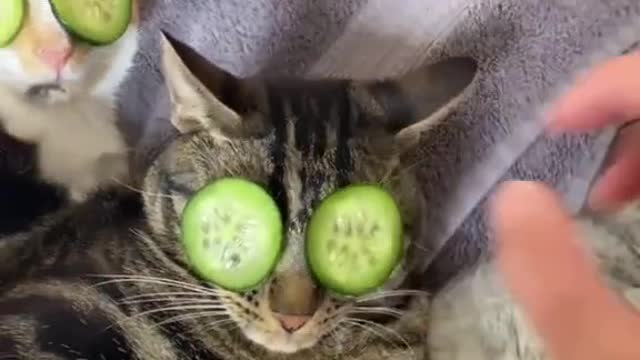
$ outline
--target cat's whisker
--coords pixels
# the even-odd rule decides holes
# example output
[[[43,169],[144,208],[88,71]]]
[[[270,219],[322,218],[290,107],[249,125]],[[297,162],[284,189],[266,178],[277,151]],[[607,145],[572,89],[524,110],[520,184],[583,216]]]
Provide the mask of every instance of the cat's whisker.
[[[128,189],[137,193],[151,197],[156,197],[173,199],[177,199],[180,197],[176,195],[175,195],[159,193],[153,193],[136,188],[130,185],[123,182],[117,178],[110,179],[119,185],[120,185]]]
[[[341,347],[341,342],[339,338],[336,333],[337,332],[338,326],[335,326],[328,331],[327,334],[329,336],[334,340],[337,347]]]
[[[98,287],[108,285],[110,284],[129,283],[154,284],[159,285],[171,286],[194,291],[200,292],[204,294],[206,291],[188,286],[157,280],[143,279],[115,279],[101,282],[93,284],[92,287]]]
[[[130,300],[149,297],[158,296],[195,296],[202,297],[211,296],[211,294],[207,294],[196,292],[198,293],[190,292],[183,292],[179,291],[181,292],[166,292],[146,293],[129,296],[122,299],[124,299]]]
[[[160,292],[156,293],[141,294],[125,297],[118,300],[124,303],[131,301],[144,300],[154,299],[167,300],[173,299],[178,300],[183,300],[187,297],[202,299],[210,298],[217,299],[219,298],[210,294],[197,293],[189,292]]]
[[[343,350],[343,344],[341,340],[341,338],[338,333],[339,331],[344,325],[339,322],[337,323],[331,327],[329,331],[327,331],[327,335],[331,337],[335,343],[335,346],[338,353],[342,352]]]
[[[431,159],[427,159],[423,158],[421,159],[416,161],[412,163],[404,165],[402,168],[398,169],[397,173],[392,177],[389,179],[395,179],[402,176],[407,175],[405,174],[409,172],[411,173],[415,171],[417,167],[429,161]]]
[[[209,323],[205,324],[204,329],[204,330],[209,331],[217,331],[222,330],[227,326],[236,324],[234,320],[230,318],[219,320]]]
[[[218,289],[214,289],[199,285],[177,280],[159,277],[154,276],[140,275],[115,274],[114,274],[99,274],[93,276],[97,277],[112,278],[134,278],[139,279],[137,278],[145,279],[158,280],[172,283],[180,285],[187,285],[193,288],[200,289],[204,291],[213,292],[227,292],[229,291]]]
[[[382,180],[383,184],[388,184],[393,181],[404,176],[407,176],[407,172],[411,174],[415,172],[417,167],[430,161],[433,159],[427,158],[422,158],[420,159],[408,164],[402,164],[402,167],[397,167],[392,171],[391,171],[389,175],[384,177]]]
[[[343,320],[346,324],[357,327],[365,331],[365,333],[369,333],[374,335],[374,337],[378,338],[395,347],[398,348],[400,347],[392,341],[388,339],[383,335],[385,334],[380,332],[372,328],[368,324],[364,324],[356,321],[357,319],[352,318],[348,318]],[[366,341],[366,337],[360,340],[362,341]]]
[[[356,339],[351,336],[353,333],[352,326],[356,326],[360,327],[362,326],[350,324],[348,316],[345,321],[342,319],[334,324],[332,331],[337,339],[337,343],[339,346],[339,354],[346,351],[359,347],[362,343],[366,341],[367,337],[365,336],[361,336]],[[375,336],[379,336],[377,333]],[[370,332],[366,331],[365,333]]]
[[[162,285],[167,285],[194,291],[200,293],[204,293],[222,296],[229,293],[228,291],[219,289],[213,289],[180,281],[150,276],[134,275],[109,275],[100,274],[92,276],[112,279],[91,285],[96,287],[112,283],[125,282],[129,282],[152,283]]]
[[[177,311],[205,310],[214,310],[218,311],[222,314],[226,313],[226,308],[222,306],[202,305],[193,305],[189,306],[174,306],[154,309],[137,313],[124,319],[117,322],[117,324],[120,324],[138,319],[149,315],[166,312]]]
[[[221,316],[227,315],[226,312],[212,311],[205,311],[196,313],[189,314],[185,314],[174,316],[162,321],[155,323],[152,327],[159,327],[173,323],[185,321],[190,320],[195,320],[201,318]]]
[[[425,253],[429,254],[434,252],[434,249],[432,248],[426,247],[420,244],[419,242],[415,241],[413,242],[412,242],[411,246]]]
[[[397,349],[402,349],[396,342],[391,340],[384,335],[385,333],[393,336],[395,339],[400,341],[405,347],[408,350],[415,356],[415,353],[413,349],[406,339],[399,334],[399,333],[392,329],[383,325],[368,320],[353,318],[347,318],[346,321],[350,324],[358,327],[375,335],[382,340],[393,346]]]
[[[404,289],[402,290],[392,290],[384,291],[376,293],[370,295],[366,295],[356,299],[355,302],[358,303],[368,302],[378,300],[395,297],[404,297],[426,295],[427,293],[426,291],[418,290],[414,290]]]
[[[143,304],[164,302],[168,303],[173,306],[184,305],[196,304],[200,304],[223,305],[221,302],[214,299],[190,298],[184,298],[178,299],[167,297],[165,298],[160,298],[144,299],[124,301],[120,301],[117,303],[124,305],[128,305]]]
[[[161,308],[153,309],[141,312],[136,314],[135,316],[144,316],[163,312],[176,311],[202,310],[225,310],[226,312],[226,307],[219,305],[205,305],[199,304],[201,305],[181,306],[173,306]]]
[[[374,327],[391,335],[396,339],[403,343],[404,346],[413,353],[413,349],[407,340],[396,331],[388,327],[378,323],[368,320],[360,319],[356,319],[350,318],[351,321],[355,321],[359,323],[366,324],[369,326]]]
[[[405,313],[402,311],[385,307],[354,307],[352,308],[348,308],[344,310],[346,314],[376,314],[393,316],[394,317],[399,318]]]
[[[365,329],[360,336],[350,338],[350,342],[354,348],[358,347],[367,340],[370,335],[370,331]],[[340,323],[341,329],[343,329],[352,335],[354,334],[353,327],[357,327],[361,329],[363,328],[358,324],[354,325],[348,321],[341,320]],[[377,337],[380,335],[372,333]]]

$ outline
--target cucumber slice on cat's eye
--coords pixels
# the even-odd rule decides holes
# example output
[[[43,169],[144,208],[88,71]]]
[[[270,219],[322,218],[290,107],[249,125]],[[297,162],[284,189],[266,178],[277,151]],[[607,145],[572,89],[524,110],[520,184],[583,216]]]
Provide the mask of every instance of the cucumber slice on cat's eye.
[[[19,32],[21,30],[25,15],[25,0],[2,0],[0,3],[0,48],[10,44]]]
[[[279,260],[283,245],[283,226],[281,214],[276,203],[263,187],[250,181],[239,178],[222,178],[213,182],[199,190],[187,203],[183,211],[181,220],[182,242],[189,262],[193,268],[202,278],[228,290],[237,291],[246,291],[260,284],[272,271]]]
[[[353,296],[360,296],[372,291],[384,284],[388,279],[400,260],[403,252],[403,224],[399,208],[391,195],[382,188],[372,185],[351,185],[335,192],[323,200],[314,212],[308,224],[306,242],[306,256],[311,270],[322,285],[340,295]]]
[[[85,41],[95,45],[105,45],[113,43],[121,37],[126,31],[130,23],[132,15],[132,0],[49,0],[59,22],[66,28],[68,32]]]

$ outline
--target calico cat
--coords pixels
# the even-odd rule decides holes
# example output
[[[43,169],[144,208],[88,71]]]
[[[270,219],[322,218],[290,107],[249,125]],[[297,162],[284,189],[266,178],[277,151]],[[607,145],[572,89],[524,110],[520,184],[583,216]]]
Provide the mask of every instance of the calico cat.
[[[25,0],[26,12],[22,26],[14,39],[6,46],[0,48],[0,124],[4,132],[0,145],[8,163],[4,169],[10,177],[14,169],[26,171],[31,167],[37,167],[27,177],[36,174],[48,182],[68,189],[72,200],[80,200],[98,185],[111,178],[126,179],[127,169],[127,148],[123,138],[116,126],[116,116],[115,103],[117,91],[133,64],[133,58],[138,48],[138,1],[132,1],[132,19],[126,31],[117,41],[105,46],[93,46],[68,33],[58,20],[48,0]],[[12,164],[11,159],[26,151],[37,157],[34,164]],[[24,145],[7,139],[7,135]],[[12,175],[21,176],[21,172]]]
[[[460,275],[433,297],[429,319],[428,343],[431,360],[545,360],[550,358],[543,345],[502,283],[492,259],[481,262],[471,270]],[[634,204],[620,212],[606,216],[593,214],[586,210],[578,216],[577,220],[583,235],[599,263],[601,271],[612,288],[632,305],[640,309],[640,206]]]
[[[476,76],[477,64],[472,58],[458,57],[427,65],[395,79],[369,81],[256,78],[240,79],[210,64],[184,43],[163,35],[163,71],[172,103],[171,121],[180,134],[160,152],[146,172],[142,189],[135,191],[115,186],[102,189],[85,201],[49,218],[32,232],[13,236],[0,243],[0,357],[22,359],[305,359],[425,359],[424,341],[428,303],[425,292],[417,290],[420,275],[416,269],[425,256],[419,241],[427,233],[422,215],[429,210],[416,176],[412,151],[418,145],[421,132],[443,120],[463,98]],[[180,240],[180,216],[189,198],[207,183],[226,176],[242,177],[262,186],[274,198],[283,217],[286,242],[279,262],[265,281],[252,290],[240,293],[223,289],[197,275],[188,260]],[[340,187],[361,182],[381,184],[395,199],[403,216],[405,255],[382,288],[354,299],[335,296],[313,280],[303,252],[306,223],[319,201]]]

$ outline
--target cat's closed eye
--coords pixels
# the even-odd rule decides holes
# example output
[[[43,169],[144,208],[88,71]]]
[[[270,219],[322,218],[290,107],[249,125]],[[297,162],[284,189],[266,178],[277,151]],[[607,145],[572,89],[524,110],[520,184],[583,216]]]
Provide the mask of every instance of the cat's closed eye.
[[[176,172],[167,174],[167,188],[170,192],[175,193],[188,198],[192,196],[197,190],[198,183],[198,175],[194,172],[187,171],[183,172]]]

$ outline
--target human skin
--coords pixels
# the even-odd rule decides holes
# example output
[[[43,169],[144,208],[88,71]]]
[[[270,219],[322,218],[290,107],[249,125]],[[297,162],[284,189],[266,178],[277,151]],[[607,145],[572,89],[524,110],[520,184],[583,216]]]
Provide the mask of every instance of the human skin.
[[[503,183],[490,203],[490,219],[494,230],[498,263],[507,284],[514,297],[523,307],[532,324],[540,334],[554,360],[623,360],[640,359],[640,314],[630,307],[606,287],[568,211],[557,194],[545,185],[535,182],[516,181]],[[598,66],[577,81],[573,89],[558,101],[549,118],[549,132],[554,133],[596,131],[608,126],[618,126],[640,118],[640,55],[635,53],[615,58]],[[626,203],[640,197],[640,125],[632,125],[626,128],[614,152],[612,163],[595,185],[588,201],[594,210],[606,212],[618,209]]]

